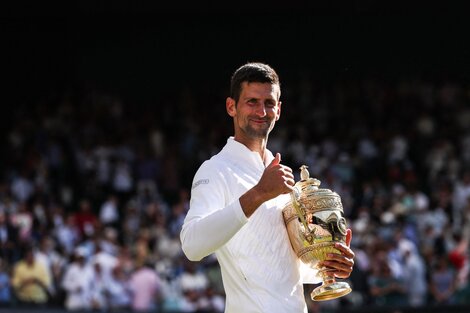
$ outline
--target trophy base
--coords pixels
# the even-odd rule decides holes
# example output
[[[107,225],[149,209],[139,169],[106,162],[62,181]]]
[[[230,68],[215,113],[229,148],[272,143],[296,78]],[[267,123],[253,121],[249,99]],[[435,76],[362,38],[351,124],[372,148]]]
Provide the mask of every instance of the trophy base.
[[[324,284],[314,289],[311,294],[311,299],[315,301],[324,301],[333,299],[341,297],[348,294],[352,291],[351,287],[345,282],[334,282],[330,284]]]

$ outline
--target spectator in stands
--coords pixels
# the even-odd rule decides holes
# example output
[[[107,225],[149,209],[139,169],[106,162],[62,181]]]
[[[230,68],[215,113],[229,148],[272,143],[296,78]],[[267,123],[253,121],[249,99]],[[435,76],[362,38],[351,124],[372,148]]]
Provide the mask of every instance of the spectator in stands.
[[[18,230],[18,239],[20,244],[28,244],[32,241],[33,225],[33,214],[31,213],[31,209],[27,203],[21,202],[23,203],[18,203],[18,211],[11,214],[11,219],[12,223]]]
[[[25,169],[22,169],[19,174],[15,176],[12,180],[11,187],[11,192],[15,199],[21,203],[26,203],[32,196],[34,192],[34,185],[30,178]]]
[[[412,247],[407,245],[402,247],[399,252],[402,256],[403,264],[403,280],[405,292],[408,298],[409,305],[416,307],[423,306],[426,302],[427,292],[426,269],[425,264],[418,251]]]
[[[182,309],[187,312],[208,311],[211,309],[211,298],[208,296],[207,291],[210,287],[208,278],[205,272],[198,270],[198,264],[197,264],[188,260],[184,260],[182,272],[179,276],[180,290],[181,288],[183,294]]]
[[[182,272],[179,276],[179,281],[181,289],[185,292],[189,292],[190,291],[197,294],[202,295],[209,286],[209,281],[207,276],[205,273],[198,269],[198,265],[196,262],[192,262],[186,259],[183,263],[183,267]]]
[[[131,308],[131,292],[130,287],[128,282],[128,278],[121,265],[117,264],[111,271],[111,275],[106,283],[106,292],[108,296],[108,302],[110,310],[122,310]]]
[[[437,257],[434,264],[430,274],[430,284],[429,288],[431,295],[433,303],[441,305],[446,304],[452,304],[454,300],[454,294],[456,290],[456,283],[457,283],[455,270],[453,269],[447,256],[442,255]]]
[[[375,305],[387,307],[398,307],[406,305],[407,298],[406,300],[405,288],[403,282],[393,276],[391,269],[387,262],[383,260],[377,260],[373,265],[371,274],[368,279],[368,283],[372,300]]]
[[[92,283],[89,287],[90,301],[91,309],[94,310],[103,311],[108,309],[108,303],[109,295],[107,291],[107,285],[110,281],[109,274],[103,270],[101,263],[96,260],[92,260],[90,265],[92,276]]]
[[[66,213],[61,220],[51,232],[54,236],[58,243],[68,256],[73,254],[74,249],[76,248],[81,239],[81,235],[80,230],[76,222],[74,214]]]
[[[99,265],[99,269],[96,270],[100,272],[109,277],[113,268],[118,264],[118,260],[116,255],[113,250],[109,251],[104,249],[105,244],[103,239],[97,239],[93,247],[94,253],[90,256],[89,260],[94,266]]]
[[[468,203],[468,199],[470,199],[470,170],[464,172],[461,176],[455,183],[454,189],[452,197],[453,209],[454,220],[458,224],[456,228],[458,229],[463,223],[465,208]]]
[[[76,224],[80,232],[80,238],[85,239],[89,238],[93,236],[97,230],[97,225],[98,219],[96,215],[92,209],[92,205],[88,199],[82,199],[79,204],[79,211],[75,213],[74,218]]]
[[[122,203],[126,203],[132,195],[134,188],[134,181],[132,173],[132,169],[130,165],[130,161],[127,161],[123,156],[118,159],[114,169],[113,182],[113,189],[117,194],[118,202]]]
[[[149,266],[146,259],[139,257],[135,262],[136,267],[129,280],[129,287],[132,293],[132,297],[131,306],[134,311],[150,311],[158,308],[160,301],[161,283],[156,271]]]
[[[121,229],[122,229],[123,240],[125,244],[133,244],[137,238],[138,232],[140,228],[141,224],[141,212],[139,212],[139,207],[136,201],[132,200],[126,204],[125,210],[123,216]]]
[[[65,257],[55,249],[55,243],[50,236],[45,235],[40,241],[38,249],[35,250],[35,257],[37,261],[43,264],[46,268],[49,277],[51,277],[51,282],[49,288],[49,294],[52,301],[57,296],[58,288],[60,285],[60,280],[62,277],[64,266],[65,268],[66,261]]]
[[[99,215],[99,219],[101,223],[104,227],[109,226],[115,228],[119,228],[119,219],[120,217],[118,205],[119,205],[118,197],[114,194],[110,194],[106,200],[106,201],[101,204]]]
[[[17,247],[18,239],[18,229],[12,224],[8,218],[9,214],[0,209],[0,258],[2,258],[7,262],[11,264],[17,261],[18,257],[18,251]]]
[[[38,306],[44,307],[48,303],[50,295],[49,294],[52,279],[46,267],[43,263],[36,260],[33,246],[29,245],[23,246],[23,258],[15,264],[13,271],[11,283],[19,305],[31,307]]]
[[[7,307],[11,305],[12,300],[11,289],[10,278],[10,274],[8,271],[7,266],[7,262],[5,262],[1,257],[0,260],[0,308]]]
[[[86,250],[81,247],[75,249],[73,257],[73,262],[69,264],[65,269],[64,276],[62,282],[62,287],[66,293],[65,308],[69,310],[85,310],[91,308],[91,297],[90,292],[93,281],[93,273],[91,269],[88,265],[86,259],[87,254]]]

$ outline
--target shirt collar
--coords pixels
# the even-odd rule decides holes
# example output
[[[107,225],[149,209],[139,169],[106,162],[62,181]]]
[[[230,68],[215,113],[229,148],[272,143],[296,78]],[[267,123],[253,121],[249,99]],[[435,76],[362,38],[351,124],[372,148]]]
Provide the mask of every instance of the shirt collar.
[[[264,169],[268,165],[269,165],[274,158],[273,154],[270,150],[266,149],[266,163],[264,164],[258,152],[251,151],[250,149],[243,144],[235,140],[233,136],[231,136],[227,139],[227,143],[223,150],[226,150],[228,153],[236,155],[239,159],[250,164],[256,165],[256,166]]]

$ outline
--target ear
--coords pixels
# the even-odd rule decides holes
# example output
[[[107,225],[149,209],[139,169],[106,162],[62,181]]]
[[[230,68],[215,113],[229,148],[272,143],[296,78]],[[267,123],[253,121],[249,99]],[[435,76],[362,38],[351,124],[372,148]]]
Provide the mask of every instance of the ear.
[[[230,97],[227,97],[226,102],[226,108],[227,112],[231,117],[235,117],[236,115],[236,104],[235,100]]]
[[[277,110],[276,115],[276,120],[277,122],[280,118],[281,114],[281,105],[282,103],[283,102],[279,101]]]

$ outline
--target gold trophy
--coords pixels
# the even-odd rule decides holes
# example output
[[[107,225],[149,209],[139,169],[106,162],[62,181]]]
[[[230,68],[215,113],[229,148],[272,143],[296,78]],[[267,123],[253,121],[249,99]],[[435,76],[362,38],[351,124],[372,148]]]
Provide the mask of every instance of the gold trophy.
[[[288,234],[293,249],[302,262],[311,267],[318,270],[318,274],[322,279],[323,283],[314,289],[311,295],[312,300],[317,301],[331,300],[345,295],[351,292],[351,287],[345,282],[337,282],[333,274],[325,267],[320,266],[320,262],[324,261],[329,253],[341,253],[334,246],[335,242],[345,242],[347,227],[341,200],[338,194],[328,189],[319,189],[320,181],[314,178],[310,178],[307,166],[301,165],[301,180],[294,185],[294,189],[291,193],[291,201],[285,205],[282,211]]]

